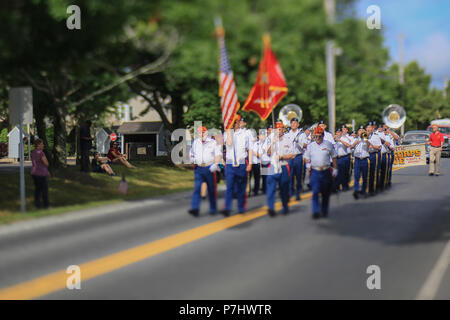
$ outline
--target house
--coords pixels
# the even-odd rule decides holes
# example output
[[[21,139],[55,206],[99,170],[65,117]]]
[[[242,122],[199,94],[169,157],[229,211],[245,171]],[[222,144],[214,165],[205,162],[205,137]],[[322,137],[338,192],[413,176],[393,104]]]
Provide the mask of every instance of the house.
[[[125,122],[118,128],[117,132],[121,137],[122,152],[126,154],[130,160],[145,160],[154,157],[167,155],[167,132],[165,129],[162,121],[146,121],[140,122],[134,121],[136,122]]]

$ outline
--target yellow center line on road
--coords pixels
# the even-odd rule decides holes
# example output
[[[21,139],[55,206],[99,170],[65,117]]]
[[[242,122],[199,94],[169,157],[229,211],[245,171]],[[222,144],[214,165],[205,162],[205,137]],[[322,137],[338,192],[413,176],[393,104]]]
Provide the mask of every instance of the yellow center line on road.
[[[244,214],[238,214],[182,232],[126,250],[113,254],[79,265],[81,272],[81,280],[85,281],[162,253],[216,233],[258,218],[266,215],[268,209],[266,205],[257,209],[251,210]],[[70,275],[66,273],[66,270],[62,270],[0,290],[0,300],[21,300],[37,298],[65,288],[67,279]],[[312,192],[302,195],[302,200],[306,200],[312,198]],[[280,210],[282,206],[281,202],[277,202],[275,206],[275,210]],[[294,205],[301,202],[291,200],[289,205]]]

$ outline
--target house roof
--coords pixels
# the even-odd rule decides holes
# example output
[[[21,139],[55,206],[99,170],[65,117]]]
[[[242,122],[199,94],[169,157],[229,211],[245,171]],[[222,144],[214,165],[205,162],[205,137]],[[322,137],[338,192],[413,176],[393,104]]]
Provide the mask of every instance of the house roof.
[[[121,125],[117,131],[118,133],[123,134],[140,134],[159,133],[160,130],[163,126],[163,122],[159,121],[161,122],[125,122]]]

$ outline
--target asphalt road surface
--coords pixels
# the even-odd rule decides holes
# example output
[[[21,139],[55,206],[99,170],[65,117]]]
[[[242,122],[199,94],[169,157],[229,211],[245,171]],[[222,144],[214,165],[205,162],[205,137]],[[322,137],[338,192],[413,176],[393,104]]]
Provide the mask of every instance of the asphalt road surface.
[[[311,220],[311,202],[309,194],[303,195],[303,200],[292,204],[291,213],[285,216],[280,213],[273,219],[266,214],[266,198],[262,196],[249,198],[249,212],[243,215],[235,214],[227,218],[208,215],[207,201],[203,201],[201,217],[195,218],[187,214],[190,202],[190,191],[161,198],[127,203],[0,227],[0,298],[47,299],[450,299],[450,159],[441,159],[441,177],[429,177],[425,166],[404,168],[394,172],[392,189],[370,198],[354,200],[351,191],[332,196],[329,219]],[[67,289],[67,280],[75,274],[65,273],[70,265],[79,265],[81,273],[81,289]],[[376,285],[379,279],[379,289],[369,289],[367,284]],[[219,205],[224,202],[222,190]]]

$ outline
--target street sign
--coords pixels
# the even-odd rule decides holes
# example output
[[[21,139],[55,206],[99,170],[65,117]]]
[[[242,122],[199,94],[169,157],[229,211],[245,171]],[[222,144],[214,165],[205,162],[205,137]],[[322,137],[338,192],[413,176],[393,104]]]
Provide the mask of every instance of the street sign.
[[[21,122],[23,126],[24,125],[32,124],[33,114],[32,87],[18,87],[16,88],[11,88],[9,92],[9,98],[10,102],[9,106],[10,124],[13,126],[19,125]],[[22,119],[19,118],[22,113]]]
[[[116,141],[117,137],[118,136],[114,133],[111,133],[110,136],[111,141]]]
[[[26,210],[25,195],[25,186],[24,163],[24,154],[23,131],[23,126],[32,123],[33,115],[32,92],[32,87],[18,87],[16,88],[11,88],[9,92],[10,106],[9,104],[10,118],[10,123],[13,125],[18,125],[19,129],[19,147],[20,169],[20,184],[21,206],[21,211],[23,214]]]

